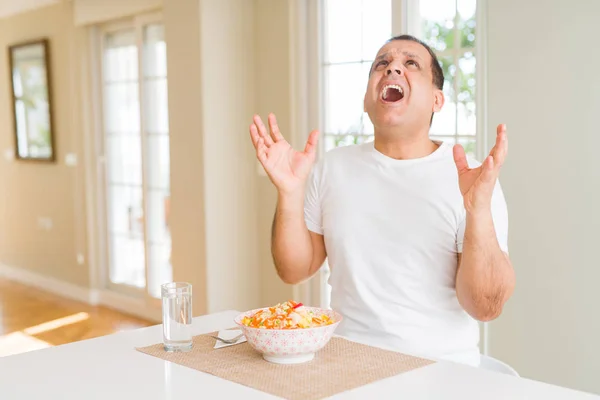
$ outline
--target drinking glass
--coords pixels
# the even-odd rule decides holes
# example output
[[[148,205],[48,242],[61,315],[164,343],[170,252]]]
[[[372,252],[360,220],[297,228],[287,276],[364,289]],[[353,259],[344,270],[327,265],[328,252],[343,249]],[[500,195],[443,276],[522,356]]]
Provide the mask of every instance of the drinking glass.
[[[171,352],[184,352],[192,350],[192,285],[184,282],[172,282],[161,285],[162,305],[163,336],[164,350]]]

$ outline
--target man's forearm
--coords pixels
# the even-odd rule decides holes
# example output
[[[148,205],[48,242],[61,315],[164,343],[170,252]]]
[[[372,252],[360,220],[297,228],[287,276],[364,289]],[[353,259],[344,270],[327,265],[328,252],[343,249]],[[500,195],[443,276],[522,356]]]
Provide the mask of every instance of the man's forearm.
[[[482,321],[489,321],[499,316],[505,303],[513,292],[515,283],[515,276],[509,257],[501,249],[498,243],[491,213],[487,212],[475,215],[467,214],[463,250],[457,274],[456,289],[459,302],[468,313],[475,318]]]
[[[292,284],[298,283],[308,278],[310,274],[310,270],[313,254],[312,244],[309,232],[304,221],[304,193],[297,193],[292,195],[279,195],[272,230],[272,253],[275,265],[279,276],[284,282]]]

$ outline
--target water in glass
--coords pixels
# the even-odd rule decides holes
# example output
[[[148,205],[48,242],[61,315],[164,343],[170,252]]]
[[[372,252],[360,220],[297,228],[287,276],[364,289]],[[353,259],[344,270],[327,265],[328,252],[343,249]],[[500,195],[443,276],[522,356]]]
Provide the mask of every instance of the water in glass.
[[[163,342],[166,351],[189,351],[192,347],[192,294],[191,285],[187,283],[176,282],[164,284],[161,288],[162,298]]]

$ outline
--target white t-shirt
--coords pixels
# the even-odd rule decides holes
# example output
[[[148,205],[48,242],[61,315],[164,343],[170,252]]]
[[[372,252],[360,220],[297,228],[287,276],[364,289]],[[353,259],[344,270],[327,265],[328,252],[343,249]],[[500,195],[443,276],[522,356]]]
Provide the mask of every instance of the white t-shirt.
[[[305,221],[309,230],[323,235],[330,268],[331,307],[345,317],[335,333],[356,341],[417,355],[450,360],[475,365],[479,365],[479,325],[459,304],[455,290],[455,280],[457,268],[457,253],[462,252],[466,213],[458,184],[458,176],[452,153],[452,145],[444,142],[431,154],[419,159],[397,160],[386,156],[375,149],[373,141],[365,144],[341,147],[330,151],[313,168],[308,182],[305,203]],[[492,201],[493,220],[500,247],[507,252],[508,219],[506,205],[501,188],[497,182]],[[468,160],[471,167],[481,165],[474,160]]]

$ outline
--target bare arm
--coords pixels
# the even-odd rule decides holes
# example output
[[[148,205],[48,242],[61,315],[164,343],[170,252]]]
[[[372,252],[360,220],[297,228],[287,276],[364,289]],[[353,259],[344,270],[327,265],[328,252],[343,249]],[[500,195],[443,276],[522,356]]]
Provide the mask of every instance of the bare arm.
[[[498,317],[501,313],[504,305],[514,291],[515,283],[515,276],[512,264],[507,254],[502,251],[497,240],[491,213],[487,213],[479,216],[468,215],[466,221],[465,236],[463,244],[463,253],[458,255],[458,268],[456,280],[456,291],[458,299],[463,308],[474,318],[481,321],[489,321]]]
[[[311,277],[321,266],[325,260],[326,254],[323,236],[308,230],[304,220],[304,197],[302,193],[296,195],[279,195],[272,230],[272,254],[278,274],[283,281],[290,284],[299,283]]]
[[[463,244],[463,253],[458,256],[458,267],[456,279],[456,292],[459,303],[474,318],[483,321],[487,321],[497,318],[501,313],[504,305],[514,291],[515,283],[515,276],[512,264],[507,254],[503,252],[499,245],[493,221],[491,204],[499,173],[506,156],[508,147],[505,125],[499,125],[497,131],[496,144],[481,166],[474,168],[469,168],[463,148],[457,144],[454,149],[454,159],[457,166],[459,185],[464,201],[466,213],[465,230]]]
[[[268,132],[259,116],[255,115],[250,128],[250,135],[256,151],[256,155],[278,192],[278,201],[272,228],[272,244],[271,249],[275,265],[279,276],[284,282],[292,284],[299,283],[313,275],[320,267],[325,259],[325,248],[323,236],[309,231],[304,220],[304,190],[307,179],[315,160],[318,131],[314,131],[310,134],[303,152],[295,151],[281,134],[274,115],[270,114],[268,119],[270,132]]]

